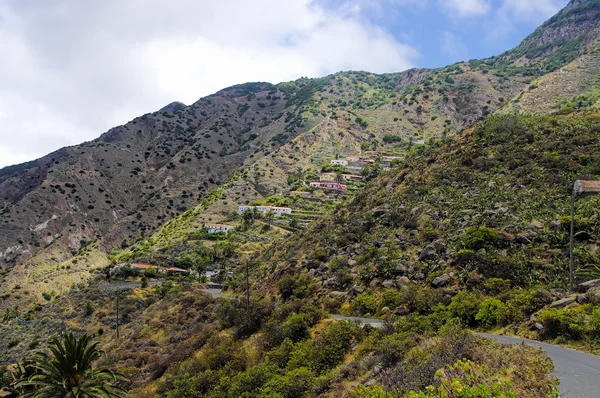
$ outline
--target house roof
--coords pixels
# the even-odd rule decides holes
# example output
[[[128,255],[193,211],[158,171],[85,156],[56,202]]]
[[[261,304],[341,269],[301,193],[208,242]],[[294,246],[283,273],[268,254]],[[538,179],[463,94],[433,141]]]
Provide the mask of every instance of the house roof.
[[[209,223],[208,222],[203,224],[208,227],[221,227],[230,228],[234,228],[234,226],[230,225],[223,224]]]
[[[588,180],[577,180],[574,185],[573,191],[575,195],[587,194],[600,193],[600,181]]]

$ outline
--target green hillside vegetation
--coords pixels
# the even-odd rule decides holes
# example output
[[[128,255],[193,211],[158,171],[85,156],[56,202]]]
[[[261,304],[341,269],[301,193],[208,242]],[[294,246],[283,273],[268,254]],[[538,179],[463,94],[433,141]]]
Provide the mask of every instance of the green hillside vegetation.
[[[540,338],[560,338],[587,343],[589,349],[595,348],[600,310],[595,291],[589,292],[565,308],[544,308],[555,301],[567,296],[570,199],[570,190],[575,179],[600,179],[600,119],[597,115],[579,116],[508,116],[492,116],[470,131],[447,143],[438,143],[438,149],[425,148],[408,157],[405,164],[374,182],[345,206],[341,206],[283,247],[273,247],[264,258],[261,278],[279,274],[282,270],[306,279],[308,271],[325,263],[327,271],[312,273],[319,297],[327,297],[331,290],[344,292],[330,300],[331,310],[357,315],[391,316],[412,314],[459,317],[466,325],[482,328],[515,327],[527,335],[533,322],[541,322],[546,327],[538,333]],[[599,276],[596,234],[600,227],[597,214],[600,197],[578,199],[576,206],[576,264],[578,282]]]
[[[575,1],[536,30],[516,48],[498,56],[431,69],[413,69],[400,73],[342,72],[316,79],[303,78],[282,84],[248,83],[229,87],[188,106],[178,102],[113,129],[94,141],[62,150],[41,159],[0,170],[0,221],[4,231],[0,236],[0,365],[0,396],[13,393],[30,361],[61,342],[52,336],[68,334],[70,341],[96,339],[104,354],[94,353],[94,367],[123,373],[109,382],[114,394],[137,398],[160,397],[380,398],[558,397],[551,361],[541,350],[523,346],[506,346],[477,337],[473,330],[515,334],[600,353],[600,282],[582,288],[582,282],[600,278],[600,196],[579,197],[574,205],[576,292],[568,291],[571,194],[574,180],[600,180],[599,0]],[[292,214],[277,217],[271,212],[238,212],[239,205],[266,205],[292,208]],[[309,185],[319,179],[341,181],[349,174],[345,193]],[[343,320],[337,315],[379,318],[380,328]],[[184,269],[190,273],[135,269],[135,262]],[[235,227],[230,233],[208,234],[206,223],[223,223]],[[361,156],[364,167],[331,164]],[[208,294],[207,288],[223,287],[219,299]]]

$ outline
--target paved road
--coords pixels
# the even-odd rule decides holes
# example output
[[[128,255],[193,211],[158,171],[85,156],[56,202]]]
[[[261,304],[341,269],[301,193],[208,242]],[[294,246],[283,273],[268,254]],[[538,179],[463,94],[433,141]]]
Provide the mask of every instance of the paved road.
[[[378,319],[364,318],[359,317],[345,316],[334,314],[330,316],[339,321],[344,320],[353,321],[357,321],[366,325],[369,325],[376,328],[379,328],[383,326],[384,321]]]
[[[560,386],[559,386],[561,397],[566,398],[587,398],[600,397],[600,356],[580,352],[575,350],[541,342],[514,337],[493,335],[491,334],[479,333],[477,334],[483,337],[497,340],[503,343],[512,344],[525,344],[542,348],[554,362],[554,370],[552,374],[560,379]]]
[[[213,298],[217,298],[221,297],[222,289],[214,288],[210,288],[212,289],[202,289],[202,291],[209,293]]]
[[[99,289],[107,291],[113,290],[126,289],[131,289],[141,287],[141,282],[134,281],[132,282],[123,282],[109,283],[99,286]],[[148,286],[152,286],[166,282],[166,280],[153,280],[147,282]]]
[[[560,381],[560,390],[561,398],[589,398],[600,397],[600,356],[584,353],[571,349],[542,342],[513,337],[481,333],[476,333],[482,337],[492,339],[509,344],[526,344],[537,347],[542,348],[554,362],[554,370],[551,375],[558,377]],[[339,315],[332,315],[332,318],[339,320],[357,321],[375,327],[382,327],[384,321],[377,319],[345,316]],[[221,289],[205,289],[214,297],[220,297],[221,293]]]

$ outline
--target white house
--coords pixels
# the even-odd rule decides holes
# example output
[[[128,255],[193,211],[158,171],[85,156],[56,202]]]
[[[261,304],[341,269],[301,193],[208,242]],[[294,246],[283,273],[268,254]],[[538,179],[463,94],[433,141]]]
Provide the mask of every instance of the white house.
[[[225,233],[227,234],[235,228],[235,226],[234,226],[222,224],[205,223],[205,225],[204,225],[207,230],[209,234],[218,233]]]
[[[292,213],[292,209],[284,207],[264,206],[254,206],[242,205],[238,207],[238,214],[242,214],[249,210],[251,211],[256,208],[257,212],[264,214],[271,212],[276,216],[288,215]]]
[[[346,166],[348,165],[348,161],[343,159],[334,159],[336,160],[331,160],[331,164],[333,165]]]

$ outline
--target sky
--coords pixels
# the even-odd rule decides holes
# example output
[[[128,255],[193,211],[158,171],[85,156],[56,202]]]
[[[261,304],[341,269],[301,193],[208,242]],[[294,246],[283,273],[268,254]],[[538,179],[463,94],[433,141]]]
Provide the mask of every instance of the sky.
[[[92,140],[109,129],[175,101],[191,104],[200,98],[232,85],[252,81],[282,82],[304,77],[318,77],[344,70],[364,70],[377,73],[398,72],[413,67],[440,67],[454,62],[496,55],[514,47],[540,24],[567,4],[567,0],[192,0],[0,0],[0,167],[32,160],[62,147]]]

